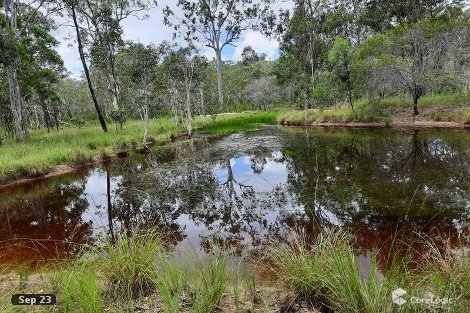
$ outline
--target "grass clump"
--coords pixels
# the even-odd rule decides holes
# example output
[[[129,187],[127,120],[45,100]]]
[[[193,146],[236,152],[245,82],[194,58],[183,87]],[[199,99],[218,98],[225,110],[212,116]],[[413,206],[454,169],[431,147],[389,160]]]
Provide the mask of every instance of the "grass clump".
[[[309,301],[319,306],[327,307],[337,312],[386,312],[391,308],[392,304],[389,299],[393,284],[393,279],[386,277],[382,280],[377,277],[377,265],[373,259],[370,270],[365,276],[360,272],[355,254],[348,235],[342,232],[326,232],[318,235],[313,242],[308,242],[303,235],[297,235],[288,243],[276,245],[270,250],[269,257],[272,263],[272,271],[278,279],[286,284],[288,289],[293,291]]]
[[[423,270],[418,273],[415,285],[416,290],[423,294],[431,291],[436,297],[453,299],[452,303],[446,305],[447,311],[460,312],[466,311],[470,306],[470,251],[466,247],[458,248],[452,248],[447,244],[444,248],[440,248],[430,241],[426,243],[428,252],[424,257],[423,264]]]
[[[274,271],[279,278],[288,284],[289,289],[294,290],[305,298],[320,302],[336,311],[345,312],[382,312],[388,301],[388,288],[382,288],[381,284],[377,282],[375,275],[375,269],[374,265],[367,280],[363,280],[359,271],[355,255],[349,243],[349,238],[345,233],[339,232],[335,233],[322,233],[311,243],[306,242],[305,237],[298,235],[290,243],[279,246],[271,251],[270,256],[274,263]]]
[[[156,261],[162,250],[162,245],[160,240],[154,233],[136,235],[129,237],[122,235],[117,237],[114,244],[110,241],[105,241],[104,254],[100,261],[100,265],[109,283],[109,289],[119,295],[125,294],[134,297],[144,294],[149,290],[153,289],[153,279],[156,269]]]
[[[117,236],[114,243],[110,240],[105,240],[102,254],[99,258],[99,264],[108,286],[108,290],[112,297],[117,299],[125,297],[131,299],[147,294],[155,289],[155,277],[157,274],[157,260],[162,251],[163,246],[161,240],[155,233],[149,232],[149,233],[134,235],[131,237],[124,235]]]
[[[176,313],[180,312],[183,304],[182,300],[185,296],[184,292],[187,289],[188,271],[180,265],[175,255],[160,255],[158,270],[153,278],[161,300],[163,313]]]
[[[93,264],[86,258],[82,258],[75,262],[70,266],[63,270],[56,272],[51,278],[53,289],[57,292],[59,311],[62,312],[81,312],[100,313],[104,311],[104,304],[101,291],[99,285],[99,277]]]
[[[269,253],[269,259],[272,265],[271,269],[277,280],[284,283],[285,287],[311,303],[328,308],[334,312],[355,312],[374,313],[402,311],[407,312],[465,312],[470,306],[470,251],[466,248],[443,248],[432,242],[423,242],[426,251],[419,263],[419,268],[412,267],[408,257],[390,252],[385,267],[380,269],[377,262],[378,253],[370,256],[370,266],[366,269],[360,268],[351,237],[341,231],[320,233],[313,241],[306,241],[305,236],[297,235],[287,243],[273,245]],[[407,291],[405,304],[399,307],[391,301],[392,291],[400,287]],[[431,294],[442,302],[420,303],[412,299],[425,299]]]
[[[194,298],[193,311],[196,313],[212,313],[220,302],[227,287],[228,280],[227,265],[227,257],[216,252],[214,252],[209,259],[203,262],[196,260],[195,263],[192,281],[194,289]]]

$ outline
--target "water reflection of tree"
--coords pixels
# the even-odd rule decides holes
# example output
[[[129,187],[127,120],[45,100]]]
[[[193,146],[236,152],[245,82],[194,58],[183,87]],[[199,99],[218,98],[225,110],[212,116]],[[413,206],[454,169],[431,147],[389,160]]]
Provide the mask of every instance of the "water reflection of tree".
[[[81,244],[89,243],[92,239],[92,226],[90,221],[85,221],[81,218],[89,205],[88,201],[82,195],[84,191],[86,180],[84,175],[77,175],[73,183],[62,183],[60,179],[42,183],[32,187],[24,187],[30,190],[23,199],[8,203],[4,205],[0,204],[0,247],[2,252],[0,256],[0,263],[29,263],[33,264],[45,261],[73,257],[81,248]],[[40,192],[45,188],[47,192]]]
[[[185,216],[197,226],[202,226],[208,231],[199,237],[202,249],[210,250],[215,242],[225,249],[232,249],[239,255],[248,247],[259,245],[271,224],[266,218],[266,213],[276,211],[283,206],[285,195],[278,187],[266,192],[260,192],[248,183],[237,177],[238,173],[234,172],[230,161],[233,156],[232,151],[213,150],[195,157],[195,145],[181,143],[172,151],[178,155],[185,155],[182,160],[149,167],[144,170],[137,166],[124,165],[115,171],[120,173],[121,178],[113,197],[113,220],[120,227],[126,228],[129,224],[143,224],[161,231],[169,238],[176,238],[175,243],[185,238],[185,227],[178,219]],[[258,164],[252,171],[261,174],[267,159],[271,156],[271,150],[263,150],[262,154],[251,155],[250,162]],[[225,181],[220,181],[215,173],[216,169],[227,172]],[[207,153],[211,155],[207,160]]]
[[[308,136],[297,136],[284,151],[288,159],[289,177],[289,190],[297,195],[297,199],[305,208],[307,215],[312,216],[312,220],[321,221],[315,214],[319,207],[333,214],[337,222],[353,230],[356,237],[358,251],[362,253],[381,248],[382,257],[386,258],[390,249],[395,248],[386,244],[391,244],[390,237],[401,236],[415,245],[424,238],[440,238],[441,242],[448,240],[455,244],[463,229],[454,221],[465,221],[468,217],[469,198],[465,188],[470,185],[469,160],[465,147],[466,142],[462,137],[460,141],[451,136],[445,136],[414,132],[410,137],[405,133],[375,133],[342,131],[336,132],[323,132],[315,131]],[[318,200],[316,204],[313,196],[316,192]],[[316,179],[320,182],[317,190]]]

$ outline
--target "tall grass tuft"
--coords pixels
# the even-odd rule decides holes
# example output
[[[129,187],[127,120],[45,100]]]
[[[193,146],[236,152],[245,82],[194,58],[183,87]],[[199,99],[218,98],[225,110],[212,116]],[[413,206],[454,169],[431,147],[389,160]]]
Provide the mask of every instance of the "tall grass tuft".
[[[110,294],[116,298],[120,298],[125,297],[131,299],[147,294],[155,289],[155,280],[157,268],[157,258],[162,252],[162,242],[155,233],[150,232],[143,234],[136,234],[131,237],[124,235],[117,236],[114,243],[109,240],[104,240],[104,248],[101,256],[99,259],[99,265],[107,281]]]
[[[99,279],[95,266],[85,257],[76,261],[65,269],[58,271],[51,276],[51,281],[53,288],[57,293],[59,310],[61,312],[80,312],[99,313],[104,311],[104,304],[102,298],[102,293],[99,286]]]
[[[376,260],[372,259],[370,271],[364,278],[360,271],[355,254],[352,247],[350,237],[342,231],[320,233],[312,242],[308,242],[304,234],[296,235],[289,243],[281,244],[273,244],[268,256],[272,265],[272,271],[278,279],[286,284],[289,289],[309,300],[313,300],[320,306],[326,306],[337,312],[386,312],[391,308],[390,293],[392,289],[394,276],[386,277],[382,280],[378,280]]]
[[[428,240],[426,243],[428,251],[424,257],[423,268],[417,276],[416,283],[416,289],[422,294],[427,292],[431,292],[439,298],[449,298],[454,300],[449,304],[446,307],[448,311],[461,312],[467,311],[470,306],[470,251],[468,246],[453,248],[448,244],[440,248],[433,242]]]
[[[194,290],[194,297],[193,311],[197,313],[209,313],[214,311],[221,300],[226,290],[228,281],[227,264],[227,256],[223,255],[219,252],[214,252],[207,260],[203,261],[194,258],[194,271],[192,279],[192,282]]]
[[[162,254],[159,258],[158,272],[154,273],[155,275],[153,279],[161,299],[163,312],[166,313],[177,313],[181,311],[182,305],[182,301],[188,278],[188,272],[178,261],[175,255],[171,254],[166,255]]]

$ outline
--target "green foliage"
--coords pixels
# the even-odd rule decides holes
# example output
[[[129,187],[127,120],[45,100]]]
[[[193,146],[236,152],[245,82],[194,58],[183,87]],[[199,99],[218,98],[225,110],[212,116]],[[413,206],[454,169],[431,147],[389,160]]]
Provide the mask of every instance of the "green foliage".
[[[110,116],[113,122],[121,125],[121,129],[122,127],[122,125],[126,122],[127,118],[127,113],[125,109],[121,108],[113,108],[110,112]]]

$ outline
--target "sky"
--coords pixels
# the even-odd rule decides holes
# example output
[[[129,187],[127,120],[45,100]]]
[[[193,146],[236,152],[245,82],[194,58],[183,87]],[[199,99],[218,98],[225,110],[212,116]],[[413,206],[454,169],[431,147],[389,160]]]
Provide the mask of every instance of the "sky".
[[[129,40],[138,41],[144,44],[148,44],[153,43],[157,45],[165,40],[172,41],[172,29],[164,25],[162,9],[167,5],[174,7],[175,0],[160,0],[158,7],[150,9],[147,13],[149,18],[144,20],[140,20],[135,17],[130,17],[122,23],[124,40]],[[279,42],[274,39],[268,38],[260,33],[253,31],[247,31],[241,34],[240,39],[236,41],[235,46],[226,46],[223,51],[223,60],[240,61],[242,53],[244,47],[250,45],[258,54],[265,53],[268,59],[276,59],[279,55]],[[80,77],[83,69],[79,57],[75,42],[74,29],[61,20],[58,20],[59,28],[54,32],[55,37],[59,40],[60,44],[56,49],[64,61],[64,65],[72,77],[76,78]],[[292,9],[294,5],[292,0],[281,0],[273,6],[273,10],[284,9]],[[204,46],[200,52],[210,60],[213,59],[215,55],[213,50]],[[176,9],[175,14],[179,13]]]

